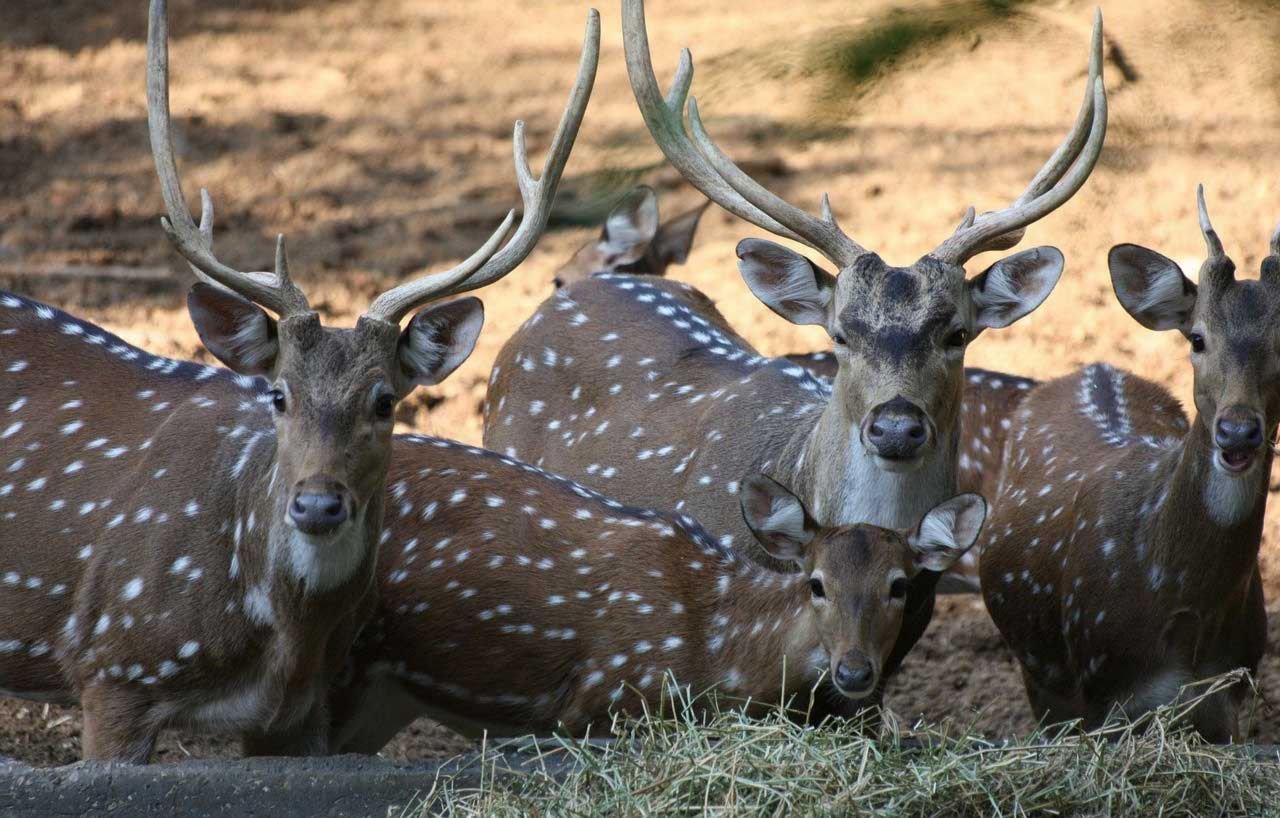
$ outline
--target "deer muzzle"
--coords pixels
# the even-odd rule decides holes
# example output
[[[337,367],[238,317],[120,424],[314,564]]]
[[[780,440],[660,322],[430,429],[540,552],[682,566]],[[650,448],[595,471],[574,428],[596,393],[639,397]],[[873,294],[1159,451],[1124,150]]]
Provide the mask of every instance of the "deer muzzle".
[[[1220,412],[1214,422],[1213,430],[1214,442],[1218,452],[1218,464],[1229,473],[1239,474],[1248,470],[1253,463],[1264,442],[1263,423],[1259,414],[1248,407],[1237,403]]]
[[[337,481],[321,478],[310,478],[296,483],[288,508],[289,519],[298,530],[310,536],[326,536],[334,533],[351,518],[352,495],[348,488]]]
[[[925,411],[915,403],[899,395],[876,406],[868,413],[863,423],[863,436],[871,451],[883,460],[904,465],[914,461],[933,439],[932,426]]]
[[[856,649],[843,654],[833,670],[833,682],[841,694],[850,699],[860,699],[870,694],[875,687],[878,677],[874,663],[862,652]]]

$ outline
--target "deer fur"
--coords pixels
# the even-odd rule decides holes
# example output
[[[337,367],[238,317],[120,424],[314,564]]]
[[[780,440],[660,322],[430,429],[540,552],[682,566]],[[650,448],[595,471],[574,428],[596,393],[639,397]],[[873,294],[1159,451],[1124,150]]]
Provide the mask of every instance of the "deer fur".
[[[784,701],[815,723],[830,715],[851,717],[879,704],[884,686],[931,619],[933,594],[907,592],[926,588],[973,543],[986,512],[981,498],[967,494],[941,505],[910,529],[896,532],[866,525],[821,530],[788,491],[764,477],[749,485],[742,506],[767,550],[798,565],[800,571],[778,574],[717,543],[689,516],[627,506],[569,480],[501,455],[439,438],[409,437],[397,446],[388,499],[388,539],[379,559],[379,611],[353,651],[350,670],[335,692],[335,743],[339,751],[375,752],[415,717],[425,714],[467,734],[509,735],[560,730],[576,735],[608,728],[609,714],[660,708],[667,675],[696,692],[715,691],[755,713]],[[840,663],[856,660],[868,669],[859,691],[838,689]],[[815,597],[811,585],[825,582],[824,598]]]

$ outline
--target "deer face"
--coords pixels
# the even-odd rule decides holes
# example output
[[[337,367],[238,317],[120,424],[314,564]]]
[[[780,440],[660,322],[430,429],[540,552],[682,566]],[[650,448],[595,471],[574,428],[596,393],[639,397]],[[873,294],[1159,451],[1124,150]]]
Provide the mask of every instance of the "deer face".
[[[598,239],[585,244],[555,273],[554,286],[559,288],[601,272],[643,274],[664,276],[669,265],[684,263],[687,259],[695,231],[708,202],[669,221],[660,224],[656,193],[648,186],[638,186],[625,195],[609,213]]]
[[[940,429],[950,432],[956,428],[963,382],[964,353],[970,340],[986,328],[1007,326],[1035,309],[1050,293],[1062,271],[1063,258],[1055,248],[1036,248],[1002,259],[976,278],[966,282],[963,269],[927,255],[910,267],[892,267],[873,253],[864,253],[834,277],[804,257],[773,242],[751,239],[737,245],[741,271],[752,291],[772,310],[793,323],[821,325],[830,334],[838,367],[833,397],[850,423],[858,426],[863,446],[884,470],[905,471],[917,467],[938,442]]]
[[[1155,330],[1178,329],[1188,340],[1194,376],[1194,401],[1215,450],[1213,464],[1220,473],[1234,478],[1252,473],[1265,458],[1261,456],[1280,418],[1280,256],[1274,253],[1263,260],[1260,280],[1235,280],[1233,263],[1224,255],[1212,252],[1201,268],[1199,287],[1185,277],[1175,262],[1157,252],[1131,244],[1121,244],[1110,250],[1109,263],[1114,289],[1123,307],[1141,324]]]
[[[927,513],[915,529],[900,531],[863,524],[833,528],[819,528],[796,497],[771,478],[759,475],[746,482],[741,500],[744,517],[759,542],[776,559],[796,565],[807,578],[806,589],[819,640],[829,658],[831,679],[842,695],[858,701],[876,691],[884,668],[902,628],[907,596],[913,581],[924,571],[942,572],[949,568],[975,543],[986,515],[986,502],[978,495],[966,494],[947,500]]]
[[[371,501],[382,496],[389,458],[396,403],[417,385],[437,384],[470,355],[483,322],[483,308],[476,298],[461,299],[419,311],[404,330],[388,322],[365,316],[354,329],[325,329],[314,312],[275,321],[257,306],[225,290],[198,283],[188,297],[189,312],[205,346],[237,373],[266,377],[276,431],[275,482],[284,491],[285,523],[309,543],[339,542],[344,531],[356,524]]]

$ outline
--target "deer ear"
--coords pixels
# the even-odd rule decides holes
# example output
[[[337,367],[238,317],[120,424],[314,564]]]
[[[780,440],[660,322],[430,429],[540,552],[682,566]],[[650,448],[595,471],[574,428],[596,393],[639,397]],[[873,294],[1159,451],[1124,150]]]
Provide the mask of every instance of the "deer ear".
[[[746,239],[739,242],[736,249],[739,260],[739,270],[750,289],[770,309],[787,320],[798,325],[811,324],[825,325],[835,289],[835,277],[819,268],[804,256],[773,242],[757,239]]]
[[[202,282],[196,282],[188,293],[187,304],[190,317],[204,346],[219,360],[237,373],[248,375],[267,375],[274,367],[279,350],[276,321],[257,305],[228,290]]]
[[[643,256],[659,231],[659,215],[656,195],[652,189],[646,186],[638,186],[623,197],[609,213],[603,226],[598,248],[605,256],[607,266],[611,268],[636,261]]]
[[[745,481],[742,488],[740,502],[744,520],[757,540],[770,556],[780,561],[803,564],[805,548],[812,539],[816,526],[809,517],[801,501],[781,484],[762,474],[758,474]]]
[[[473,297],[466,297],[425,308],[417,313],[401,333],[398,349],[398,358],[402,377],[398,393],[403,397],[416,386],[429,386],[441,382],[468,358],[473,349],[484,322],[484,309],[481,301]]]
[[[987,504],[982,496],[970,493],[959,495],[943,502],[925,514],[918,526],[908,536],[908,543],[914,553],[917,568],[939,572],[947,570],[975,544],[987,516]]]
[[[652,244],[653,253],[662,272],[671,264],[683,264],[687,260],[693,239],[701,218],[710,205],[709,201],[661,225]]]
[[[1120,244],[1113,247],[1108,254],[1108,262],[1114,291],[1120,303],[1131,316],[1146,328],[1154,330],[1180,329],[1184,331],[1189,330],[1197,294],[1197,286],[1183,274],[1177,263],[1157,252],[1132,244]]]
[[[1029,249],[999,260],[967,284],[974,307],[975,321],[978,329],[1006,327],[1035,310],[1049,296],[1060,277],[1065,263],[1061,251],[1048,246]]]

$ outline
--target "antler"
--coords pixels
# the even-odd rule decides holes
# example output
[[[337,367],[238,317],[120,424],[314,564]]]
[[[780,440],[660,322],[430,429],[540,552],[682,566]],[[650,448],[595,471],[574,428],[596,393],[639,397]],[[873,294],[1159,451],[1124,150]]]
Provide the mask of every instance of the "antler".
[[[1033,179],[1022,195],[1004,209],[975,216],[973,208],[969,209],[954,233],[933,251],[933,257],[959,266],[979,252],[991,249],[1006,249],[1020,241],[1025,227],[1047,215],[1070,199],[1087,180],[1101,153],[1107,122],[1107,104],[1102,75],[1103,59],[1102,15],[1099,9],[1095,14],[1088,79],[1083,102],[1074,127]]]
[[[183,196],[171,137],[169,104],[167,0],[152,0],[149,13],[147,60],[147,98],[148,122],[152,152],[167,213],[161,220],[161,225],[173,245],[183,255],[198,278],[211,284],[223,286],[275,312],[281,317],[311,312],[306,297],[290,280],[283,235],[278,236],[274,274],[263,272],[242,272],[220,262],[212,252],[213,205],[210,195],[202,189],[202,212],[200,226],[193,222]]]
[[[369,316],[396,323],[411,310],[425,302],[479,288],[503,277],[525,259],[544,231],[560,178],[578,133],[593,86],[599,54],[600,25],[598,11],[590,9],[577,77],[544,164],[541,178],[535,178],[528,164],[523,121],[515,122],[513,138],[514,165],[523,205],[521,221],[510,241],[499,252],[498,247],[511,230],[515,211],[509,212],[505,220],[479,250],[455,268],[401,284],[377,297],[366,312]]]
[[[739,168],[712,141],[701,122],[695,99],[688,102],[690,122],[697,145],[691,140],[684,127],[683,112],[693,78],[693,64],[689,49],[682,50],[678,67],[670,91],[663,97],[654,72],[645,22],[643,0],[623,0],[623,36],[625,57],[632,90],[650,133],[668,160],[696,188],[727,211],[774,234],[806,244],[821,253],[842,268],[867,251],[841,230],[835,220],[825,193],[822,200],[822,218],[816,218],[767,190]]]
[[[1208,255],[1212,258],[1217,258],[1226,255],[1220,238],[1211,223],[1207,210],[1203,184],[1197,185],[1197,204],[1199,225],[1206,244]]]

